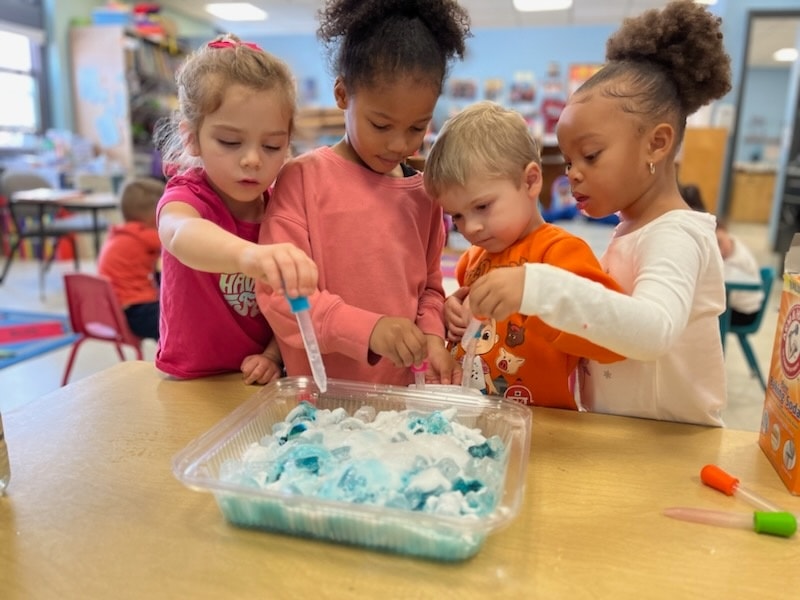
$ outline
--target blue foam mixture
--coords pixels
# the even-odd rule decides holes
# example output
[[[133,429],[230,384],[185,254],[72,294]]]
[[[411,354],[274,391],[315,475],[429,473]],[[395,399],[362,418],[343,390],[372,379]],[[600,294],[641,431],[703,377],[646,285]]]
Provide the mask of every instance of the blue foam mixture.
[[[499,436],[484,437],[479,430],[466,427],[455,421],[456,408],[426,413],[411,410],[378,412],[366,405],[351,415],[341,408],[327,411],[302,401],[282,422],[274,424],[272,434],[249,446],[240,460],[228,460],[222,467],[219,479],[241,486],[265,489],[287,494],[368,505],[382,506],[439,515],[479,518],[490,514],[496,506],[501,492],[507,450]]]

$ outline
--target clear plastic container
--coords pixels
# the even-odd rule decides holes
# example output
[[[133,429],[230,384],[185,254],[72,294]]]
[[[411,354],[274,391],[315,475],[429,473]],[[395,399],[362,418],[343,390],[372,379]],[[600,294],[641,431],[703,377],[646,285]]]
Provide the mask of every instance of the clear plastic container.
[[[0,496],[4,494],[10,480],[11,475],[10,466],[2,419],[2,415],[0,413]]]
[[[189,488],[213,493],[224,517],[234,525],[256,528],[446,561],[463,560],[477,553],[488,535],[509,524],[518,514],[522,502],[531,435],[531,411],[526,407],[498,397],[439,391],[433,394],[404,387],[329,380],[327,392],[321,394],[309,377],[292,377],[282,379],[263,388],[224,419],[177,454],[173,460],[173,474]],[[425,413],[456,407],[455,420],[468,427],[479,429],[484,437],[499,436],[506,448],[505,470],[495,509],[486,517],[441,516],[417,511],[389,508],[280,493],[220,480],[220,470],[227,460],[240,460],[248,447],[272,431],[273,424],[280,422],[304,399],[323,409],[343,408],[352,416],[361,406],[371,406],[377,411],[414,409]]]

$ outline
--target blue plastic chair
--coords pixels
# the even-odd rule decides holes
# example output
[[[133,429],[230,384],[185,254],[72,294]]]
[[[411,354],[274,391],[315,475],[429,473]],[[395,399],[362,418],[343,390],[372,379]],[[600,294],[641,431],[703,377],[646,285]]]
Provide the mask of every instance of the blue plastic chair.
[[[760,308],[753,322],[746,325],[734,325],[730,323],[730,307],[720,317],[720,326],[723,349],[725,348],[725,338],[728,333],[735,334],[738,340],[752,374],[758,378],[762,388],[766,391],[766,383],[759,366],[757,359],[748,339],[749,335],[754,334],[759,330],[765,313],[769,305],[770,294],[776,275],[774,267],[770,266],[765,266],[760,269],[761,281],[761,288],[765,294]],[[726,283],[726,295],[735,290],[753,289],[752,284]]]

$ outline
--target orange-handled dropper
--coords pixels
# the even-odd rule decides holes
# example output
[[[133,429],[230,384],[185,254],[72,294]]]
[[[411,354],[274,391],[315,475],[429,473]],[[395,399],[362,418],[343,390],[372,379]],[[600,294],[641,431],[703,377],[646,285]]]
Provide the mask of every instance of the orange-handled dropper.
[[[732,476],[716,465],[709,464],[703,467],[700,474],[702,482],[706,485],[724,493],[729,496],[734,496],[746,502],[762,511],[779,512],[784,510],[756,493],[741,485],[739,479]]]

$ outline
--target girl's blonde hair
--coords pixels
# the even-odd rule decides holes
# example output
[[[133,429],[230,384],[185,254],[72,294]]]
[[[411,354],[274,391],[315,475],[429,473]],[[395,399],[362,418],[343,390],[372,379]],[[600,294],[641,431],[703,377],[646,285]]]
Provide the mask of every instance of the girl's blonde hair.
[[[515,185],[521,185],[525,169],[531,162],[542,165],[538,146],[521,114],[489,101],[482,101],[469,106],[448,120],[441,129],[427,158],[423,172],[425,188],[432,197],[439,197],[449,186],[466,186],[468,178],[476,176],[511,180]]]
[[[155,146],[161,153],[165,174],[169,176],[200,165],[197,158],[189,155],[186,149],[186,135],[197,134],[205,117],[215,111],[221,106],[226,90],[233,85],[241,85],[257,91],[279,91],[284,104],[280,108],[289,114],[289,130],[291,134],[296,106],[296,84],[288,65],[282,60],[250,43],[244,43],[234,34],[225,34],[200,47],[187,57],[176,74],[179,108],[170,116],[159,122],[154,135]]]

